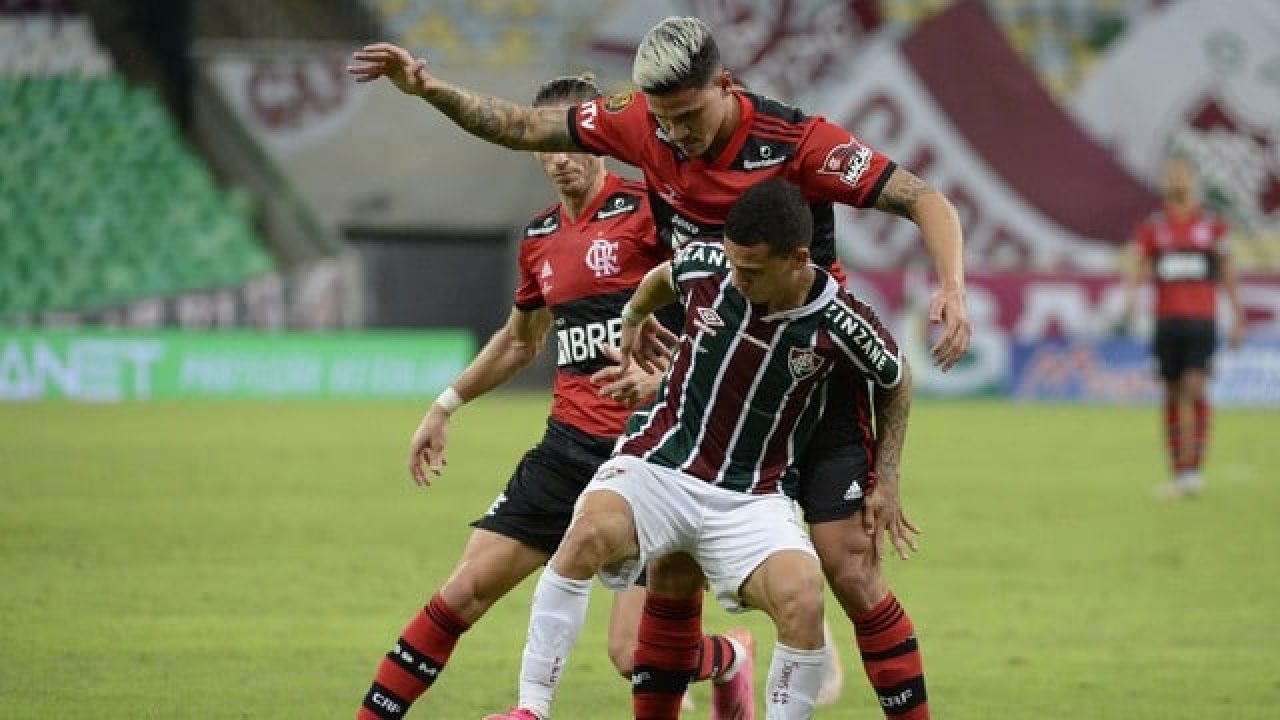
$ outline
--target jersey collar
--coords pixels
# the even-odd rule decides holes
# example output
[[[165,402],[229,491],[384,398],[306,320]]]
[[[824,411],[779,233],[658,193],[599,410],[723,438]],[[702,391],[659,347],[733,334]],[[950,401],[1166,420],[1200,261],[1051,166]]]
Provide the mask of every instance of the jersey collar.
[[[813,285],[806,303],[801,306],[762,316],[761,320],[767,322],[774,322],[790,320],[814,314],[820,311],[835,298],[839,290],[838,284],[826,271],[813,264],[816,272]]]
[[[579,225],[590,221],[599,211],[605,200],[613,194],[622,181],[620,177],[606,171],[605,178],[597,195],[586,205],[578,218],[571,218],[563,204],[559,204],[559,215],[562,226]]]
[[[706,164],[714,169],[721,170],[728,168],[740,151],[751,132],[755,111],[755,106],[745,95],[734,89],[734,95],[739,105],[740,110],[739,121],[731,138],[715,159]],[[696,158],[696,162],[705,162],[700,158]]]

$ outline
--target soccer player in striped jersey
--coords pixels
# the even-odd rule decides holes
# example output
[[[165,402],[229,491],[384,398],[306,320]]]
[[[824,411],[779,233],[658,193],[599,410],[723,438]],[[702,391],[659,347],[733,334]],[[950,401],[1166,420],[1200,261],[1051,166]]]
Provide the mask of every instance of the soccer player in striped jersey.
[[[388,42],[371,45],[355,53],[351,74],[364,83],[385,76],[401,91],[423,98],[465,130],[489,142],[520,150],[581,150],[614,157],[642,169],[660,236],[673,248],[693,241],[718,243],[729,207],[742,191],[766,178],[783,177],[801,187],[814,214],[813,261],[839,280],[843,278],[835,252],[833,203],[880,210],[914,221],[936,268],[940,284],[930,303],[929,318],[944,327],[933,349],[933,362],[946,371],[962,357],[969,344],[961,229],[954,207],[938,190],[834,123],[741,88],[723,66],[711,30],[698,18],[671,17],[656,25],[643,39],[633,62],[632,80],[641,90],[579,104],[564,113],[519,105],[445,82],[428,72],[425,61]],[[900,720],[926,720],[929,716],[923,664],[913,623],[884,578],[878,549],[887,519],[900,513],[899,487],[883,480],[873,493],[847,493],[848,479],[857,475],[855,438],[858,420],[852,413],[856,389],[840,387],[838,378],[829,391],[834,396],[807,456],[800,458],[798,498],[827,579],[854,629],[864,669],[887,716]],[[909,690],[913,701],[904,707],[896,700]]]
[[[430,407],[411,443],[409,468],[419,484],[428,484],[423,462],[435,473],[441,472],[450,417],[463,400],[471,400],[515,376],[533,359],[555,326],[557,369],[553,401],[545,438],[525,455],[503,491],[475,527],[455,571],[407,625],[378,667],[356,717],[360,720],[393,720],[404,717],[410,707],[438,679],[460,638],[493,604],[548,560],[568,527],[574,502],[596,470],[608,457],[630,411],[625,404],[600,396],[590,378],[606,362],[598,346],[618,343],[620,309],[647,272],[670,255],[657,244],[643,186],[608,173],[601,159],[587,154],[541,153],[538,158],[561,201],[534,216],[524,229],[519,261],[521,281],[510,318],[448,390]],[[715,698],[739,705],[752,702],[748,677],[753,673],[749,632],[699,638],[699,661],[690,679],[713,681]],[[630,677],[644,594],[640,587],[616,594],[609,630],[609,656],[623,677]],[[600,95],[589,79],[565,77],[548,82],[536,94],[534,105],[562,107]],[[628,372],[633,384],[628,401],[654,393],[657,378]]]
[[[1226,242],[1228,228],[1224,219],[1202,207],[1197,196],[1196,171],[1190,159],[1182,155],[1171,155],[1163,166],[1164,206],[1139,224],[1132,242],[1132,255],[1126,276],[1125,319],[1133,314],[1138,288],[1149,278],[1154,278],[1156,327],[1152,350],[1157,360],[1164,391],[1163,405],[1166,442],[1172,478],[1158,489],[1159,496],[1174,498],[1196,496],[1202,491],[1204,483],[1201,469],[1208,436],[1210,413],[1207,386],[1217,339],[1217,285],[1221,282],[1232,312],[1228,341],[1235,348],[1243,342],[1244,315],[1236,277]]]
[[[897,480],[910,400],[910,373],[895,341],[871,310],[840,288],[835,278],[811,263],[812,214],[800,189],[779,177],[749,188],[727,214],[723,244],[693,241],[648,274],[621,312],[623,358],[647,357],[638,341],[657,309],[677,299],[684,310],[684,331],[652,408],[632,416],[614,457],[602,466],[578,502],[572,526],[539,579],[521,671],[521,709],[489,720],[550,716],[550,699],[586,615],[587,590],[595,573],[610,587],[626,588],[648,564],[649,582],[633,678],[633,716],[650,720],[674,719],[697,650],[704,579],[726,610],[761,609],[772,617],[778,635],[764,695],[770,720],[811,718],[823,672],[822,571],[808,536],[796,520],[785,492],[790,470],[814,435],[836,376],[854,388],[864,477],[849,477],[849,491],[861,491],[874,478]],[[887,527],[895,543],[911,543],[910,523],[899,513]],[[895,700],[908,707],[914,690],[908,686]]]

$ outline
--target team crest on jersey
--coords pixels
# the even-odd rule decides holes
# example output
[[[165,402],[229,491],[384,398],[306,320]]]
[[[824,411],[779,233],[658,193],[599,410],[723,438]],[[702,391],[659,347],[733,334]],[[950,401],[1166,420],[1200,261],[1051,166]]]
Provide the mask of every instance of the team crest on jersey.
[[[872,150],[851,138],[849,142],[832,148],[818,171],[821,174],[838,175],[842,181],[851,186],[856,186],[862,175],[870,165],[872,157]]]
[[[805,380],[819,371],[825,361],[811,348],[794,347],[789,349],[788,358],[788,366],[793,378],[797,381]]]
[[[592,270],[597,278],[617,275],[621,269],[618,263],[618,242],[608,240],[602,237],[597,237],[588,249],[585,258],[586,266]]]
[[[634,91],[627,91],[608,96],[602,103],[605,110],[611,113],[617,113],[624,109],[633,101],[634,95]]]

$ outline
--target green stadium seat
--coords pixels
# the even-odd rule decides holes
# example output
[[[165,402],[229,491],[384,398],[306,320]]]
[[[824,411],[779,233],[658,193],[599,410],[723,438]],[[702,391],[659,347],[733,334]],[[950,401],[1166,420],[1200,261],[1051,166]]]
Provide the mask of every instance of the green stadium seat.
[[[57,310],[97,310],[138,298],[237,285],[273,269],[275,263],[249,225],[255,203],[244,191],[225,193],[214,182],[208,170],[192,152],[152,91],[129,88],[119,76],[47,75],[0,79],[0,145],[7,149],[0,170],[0,317]]]

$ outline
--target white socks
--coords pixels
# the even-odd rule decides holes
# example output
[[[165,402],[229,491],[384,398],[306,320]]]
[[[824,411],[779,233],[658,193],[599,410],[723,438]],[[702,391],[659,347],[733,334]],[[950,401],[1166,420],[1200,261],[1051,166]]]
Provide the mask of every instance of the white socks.
[[[766,720],[807,720],[813,716],[817,693],[823,679],[825,648],[809,650],[799,650],[777,643],[771,663],[765,692],[766,708]]]
[[[538,582],[533,596],[528,633],[522,659],[519,689],[519,707],[529,709],[545,720],[551,716],[551,702],[569,655],[585,622],[591,580],[572,580],[558,575],[548,563]]]

